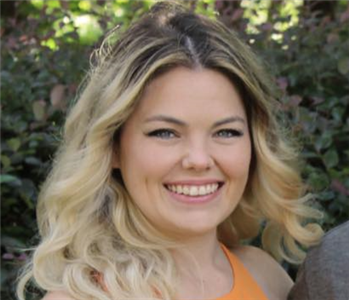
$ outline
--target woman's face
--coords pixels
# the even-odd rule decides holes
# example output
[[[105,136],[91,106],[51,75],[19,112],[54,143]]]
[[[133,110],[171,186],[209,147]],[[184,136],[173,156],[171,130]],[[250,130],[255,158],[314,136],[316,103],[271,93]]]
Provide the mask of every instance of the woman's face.
[[[251,158],[251,145],[246,114],[240,97],[234,85],[221,73],[207,69],[192,70],[184,67],[178,67],[152,81],[146,88],[143,96],[134,112],[124,125],[116,155],[114,167],[120,168],[125,185],[132,199],[149,221],[159,230],[171,237],[195,236],[215,231],[217,226],[231,214],[241,199],[248,177]]]

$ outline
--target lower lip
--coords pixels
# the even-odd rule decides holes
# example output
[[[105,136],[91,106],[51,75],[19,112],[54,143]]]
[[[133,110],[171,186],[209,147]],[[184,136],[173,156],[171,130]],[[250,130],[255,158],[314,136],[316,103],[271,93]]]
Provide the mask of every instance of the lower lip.
[[[171,191],[165,187],[165,188],[169,193],[173,199],[179,202],[187,204],[203,204],[214,201],[220,193],[222,186],[220,186],[216,191],[210,194],[201,196],[190,196],[182,194],[178,194],[174,192]]]

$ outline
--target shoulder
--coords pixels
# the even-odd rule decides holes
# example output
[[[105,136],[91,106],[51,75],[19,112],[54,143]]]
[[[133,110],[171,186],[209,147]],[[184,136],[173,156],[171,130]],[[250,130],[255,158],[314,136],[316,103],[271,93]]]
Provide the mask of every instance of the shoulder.
[[[349,221],[334,228],[325,234],[320,243],[309,250],[305,260],[298,272],[295,284],[290,294],[289,299],[311,299],[325,299],[334,298],[334,294],[339,300],[343,294],[349,293],[349,287],[346,281],[340,279],[349,277],[349,252],[345,250],[348,248],[349,232]]]
[[[302,266],[303,274],[302,276],[297,276],[297,285],[304,284],[311,281],[313,283],[308,287],[312,292],[316,292],[312,287],[322,287],[323,289],[342,290],[348,291],[348,285],[337,279],[342,278],[349,278],[349,250],[347,252],[349,236],[349,221],[334,228],[325,234],[319,245],[315,246],[310,249]]]
[[[339,248],[338,247],[338,243],[342,243],[343,241],[347,241],[348,238],[349,240],[349,221],[335,227],[325,234],[320,245],[324,247],[329,246],[334,246],[334,250]]]
[[[327,268],[327,267],[336,266],[335,262],[343,266],[343,263],[349,263],[349,252],[343,250],[347,249],[347,245],[349,237],[349,221],[348,221],[334,228],[325,234],[323,238],[319,244],[310,249],[307,255],[305,263],[306,267],[310,267],[313,263],[317,263]]]
[[[42,300],[75,300],[75,299],[71,297],[68,293],[61,291],[55,291],[53,292],[48,292],[44,297]]]
[[[279,263],[267,253],[259,248],[250,246],[240,246],[230,251],[237,256],[258,284],[265,292],[269,299],[287,299],[287,296],[290,290],[293,285],[293,282],[289,276]]]

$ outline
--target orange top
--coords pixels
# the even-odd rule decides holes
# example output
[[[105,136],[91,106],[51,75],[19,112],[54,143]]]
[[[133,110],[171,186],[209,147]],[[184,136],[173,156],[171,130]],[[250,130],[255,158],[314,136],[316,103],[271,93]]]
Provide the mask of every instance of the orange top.
[[[227,294],[221,297],[212,300],[268,300],[265,294],[253,278],[248,271],[236,256],[229,251],[222,243],[221,246],[230,263],[233,272],[234,284],[231,291]],[[93,278],[100,284],[105,291],[107,291],[107,287],[103,281],[103,275],[100,273],[92,274]]]
[[[265,294],[259,286],[239,259],[233,254],[222,244],[222,248],[227,257],[228,258],[233,272],[234,284],[231,291],[227,294],[221,297],[214,299],[215,300],[268,300]]]

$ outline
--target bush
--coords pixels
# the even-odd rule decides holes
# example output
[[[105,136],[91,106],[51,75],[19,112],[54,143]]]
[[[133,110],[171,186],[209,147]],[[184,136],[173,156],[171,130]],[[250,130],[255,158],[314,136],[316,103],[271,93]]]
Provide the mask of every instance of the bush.
[[[78,85],[83,78],[88,68],[89,57],[94,45],[100,43],[102,34],[116,24],[124,24],[126,28],[131,20],[137,17],[150,6],[150,1],[48,1],[22,1],[6,2],[11,10],[2,10],[4,17],[1,21],[2,52],[1,91],[3,116],[1,122],[2,130],[1,153],[2,239],[1,293],[4,299],[14,294],[9,289],[9,283],[13,282],[18,268],[26,258],[27,253],[21,250],[35,244],[37,231],[35,216],[35,208],[38,190],[50,167],[50,161],[60,139],[64,116],[77,91]],[[244,18],[244,9],[235,5],[234,9],[229,8],[229,2],[208,0],[197,4],[192,0],[188,5],[197,6],[197,10],[213,17],[215,6],[221,13],[221,17],[228,25],[238,29],[241,35],[262,57],[276,76],[280,92],[281,106],[291,125],[294,132],[303,142],[304,178],[312,191],[318,195],[319,205],[326,214],[322,225],[327,230],[348,219],[349,215],[348,199],[349,195],[349,62],[349,6],[345,2],[338,2],[334,17],[322,16],[300,9],[300,18],[297,24],[282,30],[276,28],[275,24],[289,21],[289,16],[281,17],[277,7],[266,22],[257,26],[257,30],[252,33],[245,28],[254,20]]]
[[[325,215],[323,222],[324,229],[327,230],[347,220],[349,216],[349,74],[349,57],[347,49],[349,49],[349,5],[344,13],[339,11],[333,19],[328,16],[319,18],[316,13],[304,12],[299,21],[298,26],[291,27],[285,31],[270,30],[270,24],[262,24],[261,33],[249,37],[256,41],[254,46],[262,55],[274,71],[282,94],[281,98],[282,108],[289,117],[294,132],[299,138],[304,146],[302,153],[302,157],[304,161],[304,177],[310,188],[310,191],[316,194]],[[276,42],[267,38],[272,34],[282,34],[282,40]]]
[[[89,57],[94,45],[100,43],[102,32],[108,30],[117,23],[128,25],[133,17],[133,11],[137,15],[149,6],[149,3],[112,3],[117,9],[126,11],[121,17],[112,15],[113,8],[107,15],[104,3],[81,1],[64,2],[51,1],[46,4],[42,1],[8,2],[14,8],[17,15],[2,19],[2,54],[3,64],[1,72],[1,91],[3,116],[1,121],[2,129],[1,179],[2,211],[2,229],[1,252],[2,256],[1,277],[1,295],[8,298],[14,291],[9,292],[9,283],[14,281],[18,268],[27,257],[27,252],[21,251],[37,243],[37,228],[35,214],[35,208],[39,188],[48,173],[53,155],[61,139],[61,129],[67,109],[73,101],[79,85],[89,67]],[[82,16],[95,27],[99,27],[92,32],[83,30],[86,25],[78,27]]]

